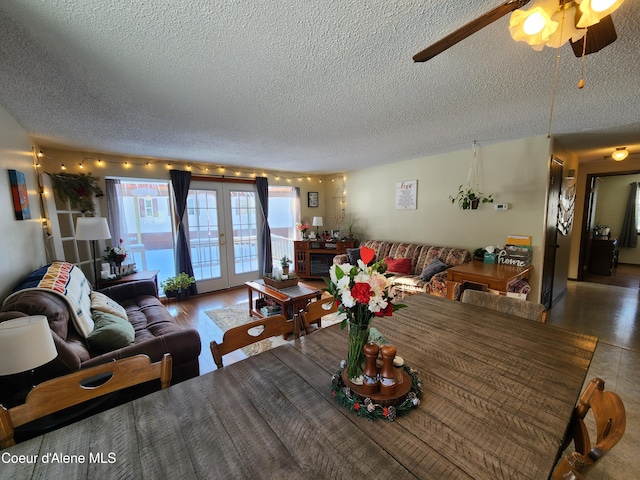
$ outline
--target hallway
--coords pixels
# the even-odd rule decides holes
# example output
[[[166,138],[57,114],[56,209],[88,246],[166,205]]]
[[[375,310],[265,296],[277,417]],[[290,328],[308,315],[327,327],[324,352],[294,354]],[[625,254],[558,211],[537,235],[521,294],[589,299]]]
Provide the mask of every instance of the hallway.
[[[597,336],[599,340],[585,383],[597,376],[605,380],[605,389],[614,391],[620,395],[625,405],[627,419],[626,432],[619,443],[589,475],[589,478],[608,479],[637,478],[637,473],[640,469],[640,459],[637,454],[640,449],[640,355],[640,291],[637,287],[631,288],[596,283],[569,281],[566,295],[559,300],[548,312],[547,324],[591,335]]]

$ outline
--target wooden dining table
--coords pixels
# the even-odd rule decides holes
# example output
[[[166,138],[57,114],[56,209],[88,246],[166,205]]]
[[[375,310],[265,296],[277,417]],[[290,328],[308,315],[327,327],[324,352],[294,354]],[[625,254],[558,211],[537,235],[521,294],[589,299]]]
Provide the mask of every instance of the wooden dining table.
[[[418,370],[423,389],[420,405],[393,421],[364,419],[338,404],[331,394],[330,381],[347,351],[347,333],[336,324],[286,344],[27,441],[0,452],[0,477],[5,478],[125,478],[228,479],[232,478],[437,479],[548,479],[596,347],[597,338],[420,293],[402,300],[409,307],[395,312],[392,317],[376,318],[373,323],[411,367]]]

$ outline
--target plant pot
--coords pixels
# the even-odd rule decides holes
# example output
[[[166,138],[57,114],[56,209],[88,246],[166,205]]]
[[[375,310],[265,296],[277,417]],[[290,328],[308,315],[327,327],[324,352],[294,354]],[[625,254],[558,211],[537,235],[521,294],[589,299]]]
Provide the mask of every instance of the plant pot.
[[[470,200],[470,208],[473,210],[477,209],[479,205],[480,201],[477,197],[476,199]]]
[[[282,268],[282,272],[284,275],[288,275],[289,273],[290,268],[289,265],[283,265]]]
[[[178,293],[178,291],[176,290],[165,290],[164,293],[167,298],[173,298],[177,297]]]

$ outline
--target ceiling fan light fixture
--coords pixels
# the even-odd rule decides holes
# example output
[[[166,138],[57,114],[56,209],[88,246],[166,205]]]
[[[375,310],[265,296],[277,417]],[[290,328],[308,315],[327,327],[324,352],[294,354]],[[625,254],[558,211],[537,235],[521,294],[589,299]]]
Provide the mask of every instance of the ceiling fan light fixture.
[[[585,28],[593,25],[599,22],[603,18],[609,15],[620,7],[624,0],[575,0],[580,6],[581,15],[576,26],[579,28]]]
[[[616,161],[622,161],[627,158],[627,157],[629,153],[626,149],[626,147],[616,147],[616,149],[612,154],[612,158]]]
[[[551,19],[562,25],[550,37],[546,44],[546,46],[553,48],[558,48],[568,41],[576,42],[583,38],[587,31],[586,29],[578,29],[575,25],[575,17],[577,10],[575,6],[572,6],[563,11],[556,12]],[[535,50],[537,47],[533,46]],[[541,50],[542,48],[537,49]]]
[[[524,41],[531,45],[544,46],[554,32],[558,29],[559,23],[551,19],[558,9],[558,4],[557,0],[535,0],[528,10],[517,9],[511,14],[509,28],[512,38],[517,41]]]

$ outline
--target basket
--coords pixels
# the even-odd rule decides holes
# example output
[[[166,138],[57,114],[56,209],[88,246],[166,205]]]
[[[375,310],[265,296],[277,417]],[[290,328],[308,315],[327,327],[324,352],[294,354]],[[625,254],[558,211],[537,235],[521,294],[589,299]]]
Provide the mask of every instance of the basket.
[[[297,276],[283,280],[277,280],[273,278],[268,276],[263,276],[263,280],[265,284],[277,289],[288,288],[297,285],[299,280]]]

